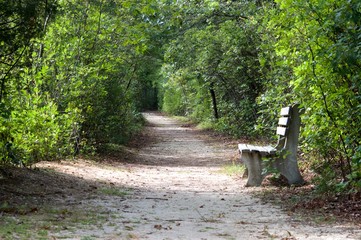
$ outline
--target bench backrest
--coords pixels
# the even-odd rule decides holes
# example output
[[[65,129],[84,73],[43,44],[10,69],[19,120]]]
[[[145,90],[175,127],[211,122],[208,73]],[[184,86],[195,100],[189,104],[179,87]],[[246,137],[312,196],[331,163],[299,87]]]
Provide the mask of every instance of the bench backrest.
[[[280,152],[279,158],[274,162],[274,167],[280,171],[280,173],[288,179],[289,184],[302,184],[304,181],[300,173],[298,166],[297,160],[298,140],[300,129],[301,121],[300,116],[300,112],[297,104],[286,108],[282,108],[281,113],[281,117],[279,121],[279,126],[277,132],[279,135],[279,142],[277,148]]]
[[[277,131],[277,135],[279,135],[278,143],[276,148],[279,150],[283,149],[287,149],[288,151],[295,152],[297,151],[298,139],[299,135],[300,123],[300,117],[298,105],[292,105],[294,106],[285,107],[281,109],[280,116],[278,123]]]

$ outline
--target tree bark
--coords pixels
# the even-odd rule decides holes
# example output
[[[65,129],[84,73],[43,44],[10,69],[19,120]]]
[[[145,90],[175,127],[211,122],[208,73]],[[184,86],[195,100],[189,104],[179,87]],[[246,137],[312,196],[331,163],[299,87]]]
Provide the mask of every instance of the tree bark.
[[[211,95],[213,108],[214,115],[215,119],[218,119],[219,117],[218,113],[217,102],[216,95],[214,89],[214,83],[211,83],[210,86],[209,90]]]

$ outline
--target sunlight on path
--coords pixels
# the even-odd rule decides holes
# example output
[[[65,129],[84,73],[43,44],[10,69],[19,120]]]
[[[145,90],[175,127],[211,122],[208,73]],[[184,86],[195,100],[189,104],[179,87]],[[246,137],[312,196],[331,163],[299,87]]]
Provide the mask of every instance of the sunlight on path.
[[[202,139],[195,130],[182,126],[176,121],[155,113],[144,114],[150,124],[146,130],[155,138],[155,142],[142,148],[137,152],[137,164],[119,164],[118,170],[98,167],[91,165],[76,166],[71,170],[86,179],[108,182],[120,188],[130,189],[128,195],[123,199],[112,197],[83,201],[82,205],[87,206],[107,212],[109,216],[105,224],[89,229],[80,229],[74,233],[67,232],[76,239],[80,236],[91,236],[96,239],[271,239],[359,239],[356,234],[360,234],[341,226],[317,226],[313,224],[306,224],[297,219],[293,219],[276,207],[269,204],[264,204],[249,194],[250,189],[245,189],[243,180],[233,178],[221,173],[222,165],[231,164],[230,158],[234,153],[234,149],[209,144]]]

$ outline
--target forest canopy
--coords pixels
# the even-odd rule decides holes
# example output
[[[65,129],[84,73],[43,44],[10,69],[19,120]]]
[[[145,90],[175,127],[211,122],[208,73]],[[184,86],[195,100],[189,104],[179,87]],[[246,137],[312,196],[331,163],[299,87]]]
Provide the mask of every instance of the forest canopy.
[[[236,137],[273,141],[273,131],[279,109],[283,106],[298,103],[303,110],[300,145],[305,167],[317,174],[319,188],[339,192],[343,191],[360,192],[361,188],[361,80],[361,2],[354,0],[279,0],[273,1],[153,0],[0,0],[0,139],[1,165],[15,164],[28,166],[39,161],[57,159],[102,149],[106,144],[124,144],[142,127],[142,110],[158,109],[171,114],[184,115],[215,129]]]

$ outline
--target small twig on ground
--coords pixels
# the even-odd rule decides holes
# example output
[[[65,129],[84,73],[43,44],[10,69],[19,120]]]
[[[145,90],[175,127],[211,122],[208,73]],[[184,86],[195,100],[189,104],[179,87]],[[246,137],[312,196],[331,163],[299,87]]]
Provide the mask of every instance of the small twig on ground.
[[[200,216],[202,220],[202,221],[207,222],[208,220],[197,210],[199,209],[195,209],[196,211]]]
[[[167,201],[170,199],[164,198],[151,197],[147,197],[144,199],[153,200],[162,200]]]

